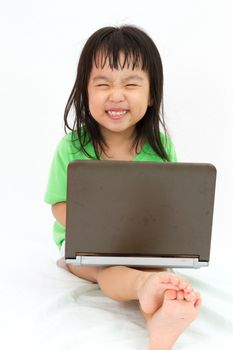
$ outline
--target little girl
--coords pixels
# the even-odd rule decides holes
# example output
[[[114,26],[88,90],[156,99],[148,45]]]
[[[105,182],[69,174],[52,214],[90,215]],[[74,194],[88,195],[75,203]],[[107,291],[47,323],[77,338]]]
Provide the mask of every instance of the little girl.
[[[160,162],[169,161],[176,161],[175,149],[167,135],[163,114],[162,98],[163,94],[163,73],[160,55],[152,39],[142,30],[133,26],[124,26],[120,27],[105,27],[98,30],[88,39],[82,51],[78,66],[76,80],[67,103],[64,116],[65,128],[71,131],[62,138],[55,153],[50,172],[45,201],[52,205],[52,212],[56,220],[54,226],[54,241],[63,252],[65,240],[67,164],[71,161],[77,159],[152,161]],[[130,268],[125,266],[103,267],[77,267],[73,265],[67,265],[68,270],[78,277],[97,283],[103,292],[112,299],[120,301],[137,300],[141,311],[145,319],[149,334],[150,350],[170,350],[179,336],[196,317],[201,303],[200,295],[194,291],[188,282],[171,271],[154,269]],[[69,120],[71,107],[74,109],[74,119],[70,124]],[[162,125],[164,133],[159,131]]]

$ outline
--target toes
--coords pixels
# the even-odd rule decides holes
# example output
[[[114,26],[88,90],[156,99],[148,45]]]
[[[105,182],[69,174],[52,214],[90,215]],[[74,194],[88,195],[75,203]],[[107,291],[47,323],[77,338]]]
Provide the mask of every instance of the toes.
[[[162,283],[164,288],[176,290],[183,290],[183,292],[187,293],[191,293],[193,290],[192,286],[189,283],[189,282],[182,278],[174,274],[164,273],[163,272],[158,275],[160,283]]]
[[[184,292],[186,293],[190,293],[194,290],[193,289],[189,284],[185,289],[184,287]]]
[[[184,290],[187,289],[189,291],[193,290],[192,289],[192,288],[189,283],[185,279],[181,278],[178,276],[174,274],[173,274],[169,276],[170,278],[170,283],[171,283],[176,286],[180,289]]]
[[[198,308],[201,304],[201,298],[199,293],[194,291],[190,292],[192,293],[184,293],[184,299],[189,302],[192,302],[195,307]]]
[[[191,285],[190,285],[188,281],[182,278],[181,280],[180,278],[179,287],[179,288],[185,292],[185,293],[189,293],[193,291],[193,289]]]
[[[191,292],[189,293],[184,293],[184,298],[186,301],[193,302],[193,304],[196,300],[196,294],[195,292]]]
[[[180,300],[178,301],[184,300],[184,292],[181,290],[180,289],[177,293],[177,300]]]
[[[185,289],[187,287],[187,283],[186,282],[181,280],[179,283],[179,288],[181,289]]]
[[[167,273],[165,273],[161,272],[163,273],[158,273],[158,276],[161,283],[167,283],[165,284],[171,283],[171,275]]]
[[[164,294],[164,299],[171,300],[173,300],[177,299],[177,292],[174,290],[166,290]]]
[[[179,286],[178,288],[179,282],[179,278],[174,275],[166,273],[162,273],[158,275],[159,279],[159,282],[164,285],[162,286],[166,289],[170,289],[179,290]]]
[[[197,294],[197,298],[194,304],[195,307],[198,308],[201,306],[202,301],[199,293],[197,291],[196,296]]]
[[[199,309],[201,305],[202,301],[201,303],[201,299],[198,299],[194,305],[196,309]]]
[[[180,282],[180,279],[178,277],[174,276],[171,275],[170,278],[170,282],[174,285],[178,287]]]

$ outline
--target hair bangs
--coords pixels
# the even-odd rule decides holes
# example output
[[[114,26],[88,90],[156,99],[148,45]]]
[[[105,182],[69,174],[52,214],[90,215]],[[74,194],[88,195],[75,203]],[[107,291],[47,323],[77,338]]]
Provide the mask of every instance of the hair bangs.
[[[131,44],[127,42],[116,40],[110,40],[106,43],[102,42],[100,46],[96,48],[96,50],[93,54],[93,61],[96,67],[103,69],[107,64],[112,70],[114,69],[121,70],[125,68],[132,68],[133,71],[136,68],[140,68],[145,71],[148,71],[148,67],[149,65],[145,55],[139,47],[136,47]]]

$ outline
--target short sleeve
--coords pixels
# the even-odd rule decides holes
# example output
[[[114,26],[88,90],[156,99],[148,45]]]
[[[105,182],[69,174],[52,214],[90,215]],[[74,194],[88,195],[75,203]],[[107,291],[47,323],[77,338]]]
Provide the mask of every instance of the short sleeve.
[[[165,149],[169,159],[169,162],[177,162],[177,157],[175,147],[171,140],[167,135],[161,134],[161,138]]]
[[[172,142],[170,140],[169,142],[168,153],[169,161],[172,162],[177,162],[177,156],[175,148]]]
[[[67,167],[70,161],[66,138],[63,138],[58,145],[54,155],[50,169],[47,186],[45,194],[44,199],[46,203],[53,204],[59,202],[66,201],[67,174]]]

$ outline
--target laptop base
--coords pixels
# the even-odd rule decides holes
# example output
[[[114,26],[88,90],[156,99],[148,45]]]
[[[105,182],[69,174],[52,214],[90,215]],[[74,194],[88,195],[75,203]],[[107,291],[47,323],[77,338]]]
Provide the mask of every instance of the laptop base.
[[[207,261],[201,261],[197,258],[179,258],[145,257],[141,257],[107,256],[77,256],[76,259],[67,259],[65,260],[67,264],[71,264],[79,266],[108,266],[119,265],[128,266],[153,268],[154,267],[163,267],[184,268],[198,268],[210,265]]]

